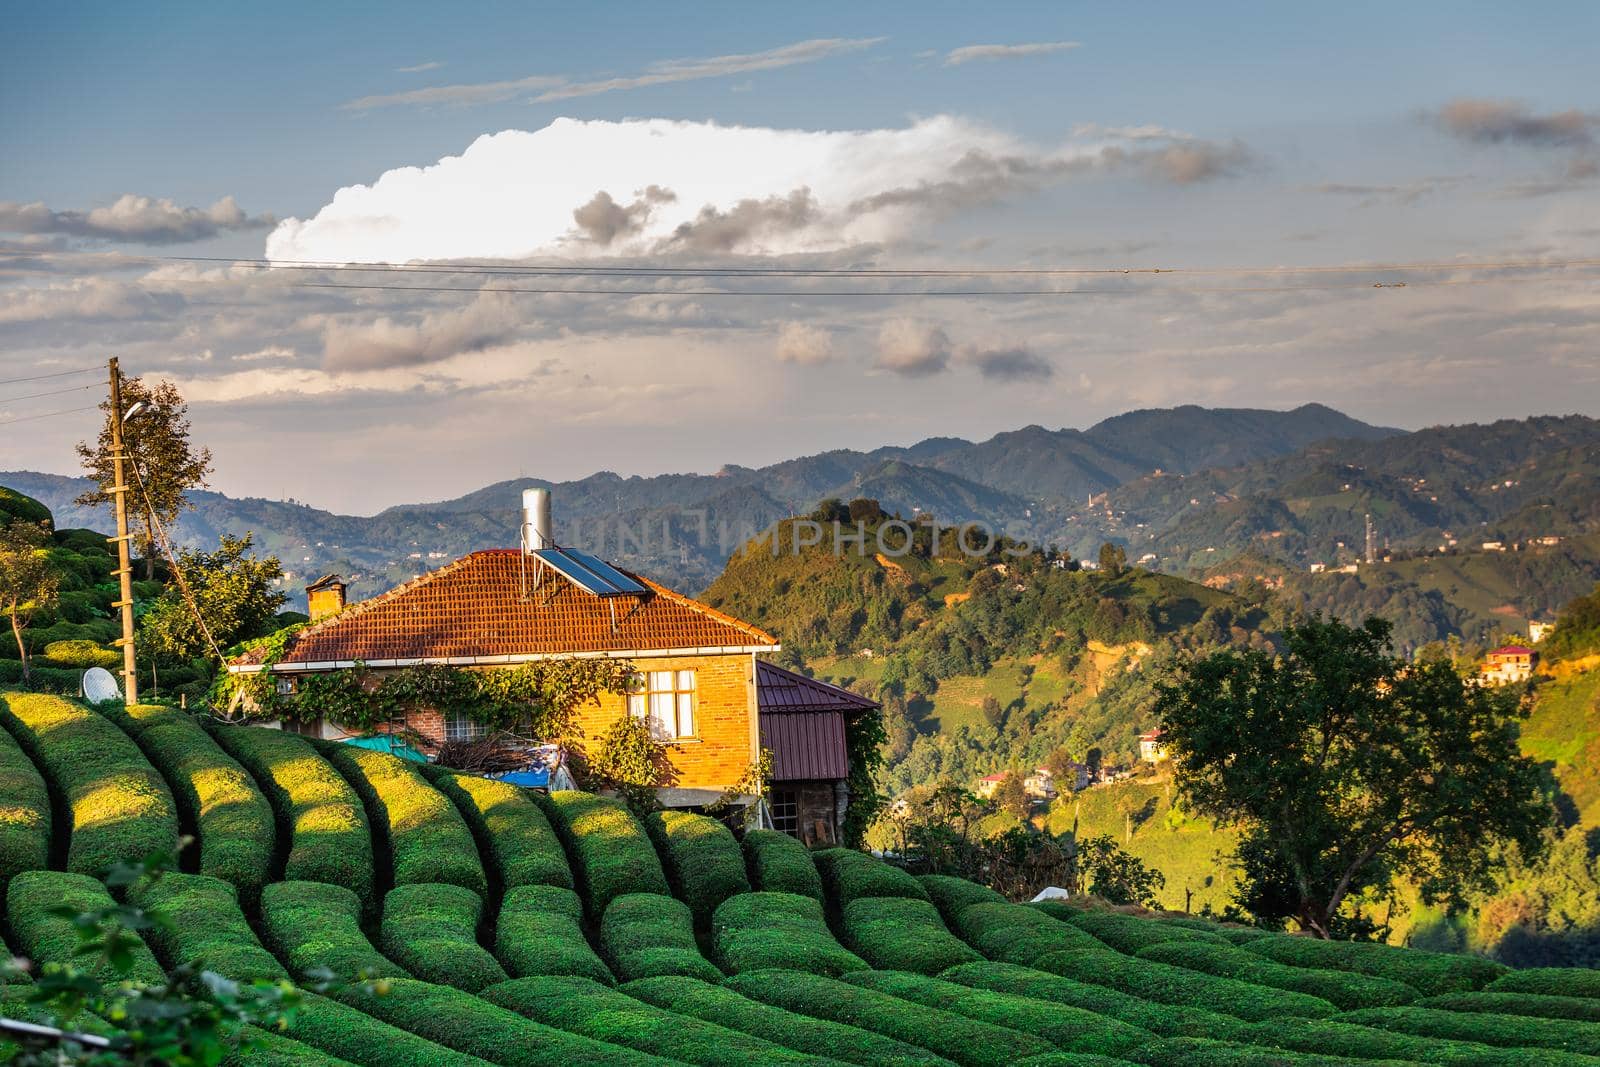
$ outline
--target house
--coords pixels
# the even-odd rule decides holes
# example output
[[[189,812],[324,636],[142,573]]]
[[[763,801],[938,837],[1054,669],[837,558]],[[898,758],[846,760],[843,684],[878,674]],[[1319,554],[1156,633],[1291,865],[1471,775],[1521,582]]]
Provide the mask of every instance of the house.
[[[1058,793],[1051,770],[1040,766],[1023,779],[1025,793],[1030,799],[1047,801],[1055,798]]]
[[[766,797],[773,827],[810,845],[839,844],[844,817],[850,801],[848,785],[849,763],[845,729],[852,718],[880,713],[881,704],[841,688],[757,659],[755,669],[760,745],[773,755]]]
[[[1533,643],[1540,643],[1554,629],[1555,623],[1546,621],[1529,620],[1528,625],[1529,640]]]
[[[1000,786],[1007,779],[1008,775],[1004,773],[995,773],[984,776],[979,782],[974,792],[980,799],[992,799]]]
[[[1486,661],[1479,674],[1480,680],[1487,684],[1502,685],[1525,681],[1531,677],[1538,660],[1538,653],[1528,647],[1519,645],[1507,645],[1493,650],[1487,654]]]
[[[1140,760],[1149,763],[1156,763],[1167,759],[1166,746],[1162,740],[1163,731],[1159,728],[1139,734],[1138,740],[1140,751]]]

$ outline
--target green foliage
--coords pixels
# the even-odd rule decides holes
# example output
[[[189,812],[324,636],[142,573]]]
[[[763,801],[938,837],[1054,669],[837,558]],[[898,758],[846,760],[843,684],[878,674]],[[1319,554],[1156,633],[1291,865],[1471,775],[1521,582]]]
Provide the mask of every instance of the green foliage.
[[[656,806],[655,788],[670,782],[671,769],[663,746],[652,737],[649,725],[642,719],[630,714],[615,720],[586,755],[587,770],[596,785],[614,789],[635,810],[648,811]]]
[[[988,887],[963,878],[942,875],[926,874],[917,878],[938,909],[945,922],[953,928],[960,914],[969,906],[976,904],[1006,904],[1005,898]]]
[[[717,908],[712,924],[713,940],[718,960],[729,973],[763,969],[799,970],[836,977],[846,972],[867,968],[867,963],[838,944],[829,930],[820,904],[812,897],[789,893],[762,891],[732,896]]]
[[[0,525],[15,520],[34,524],[53,524],[53,517],[49,508],[37,500],[22,493],[0,485]]]
[[[386,1067],[391,1064],[403,1064],[407,1067],[487,1067],[488,1061],[450,1049],[379,1020],[335,1000],[316,995],[307,995],[284,1031],[293,1038],[362,1067]]]
[[[1525,993],[1581,997],[1600,1000],[1600,970],[1588,968],[1546,967],[1505,972],[1484,987],[1487,991]]]
[[[623,981],[662,975],[680,975],[714,981],[720,977],[719,972],[700,954],[694,932],[692,915],[687,906],[671,897],[649,893],[631,893],[615,897],[608,905],[600,924],[600,945],[617,977]]]
[[[46,868],[49,864],[51,836],[51,807],[47,787],[37,768],[9,732],[0,729],[0,886],[20,871]]]
[[[825,898],[821,878],[807,848],[797,839],[779,831],[755,829],[746,832],[742,844],[752,884],[756,890],[792,893],[811,897],[821,902]]]
[[[920,872],[956,876],[982,882],[1006,898],[1030,898],[1048,886],[1075,886],[1077,850],[1070,836],[1037,830],[1029,823],[1019,823],[1014,813],[996,814],[989,805],[956,784],[947,783],[931,789],[914,789],[902,797],[891,823],[898,840],[894,850],[910,859],[911,865]],[[1012,824],[995,830],[996,820]]]
[[[423,980],[445,984],[474,993],[493,983],[505,981],[508,976],[491,955],[477,943],[476,932],[481,918],[482,902],[475,892],[452,884],[412,884],[395,887],[385,898],[378,944],[385,956]]]
[[[809,1058],[777,1044],[718,1024],[668,1011],[581,977],[547,978],[518,979],[483,991],[484,999],[550,1026],[650,1054],[710,1067],[738,1067],[751,1063],[807,1062]]]
[[[698,925],[706,926],[719,905],[736,894],[749,892],[751,888],[739,844],[727,827],[711,817],[680,811],[661,811],[644,816],[643,822],[664,858],[667,871],[680,899],[689,905]]]
[[[182,584],[171,587],[145,611],[140,620],[140,643],[144,648],[153,650],[168,662],[185,662],[213,655],[213,648],[225,648],[268,631],[278,611],[289,598],[278,587],[284,575],[279,560],[273,556],[257,557],[251,553],[252,534],[237,537],[224,533],[217,552],[178,550]]]
[[[347,782],[303,737],[271,729],[217,726],[211,732],[220,745],[252,774],[270,803],[280,824],[288,829],[290,841],[283,875],[288,880],[331,883],[352,890],[363,900],[371,900],[373,889],[372,841],[361,800]]]
[[[724,984],[745,996],[804,1015],[860,1027],[930,1051],[968,1067],[982,1067],[1055,1051],[1054,1046],[1043,1038],[972,1019],[957,1013],[906,1001],[892,995],[821,976],[789,971],[752,971],[728,978]]]
[[[1449,1011],[1482,1012],[1588,1022],[1600,1022],[1600,1001],[1580,996],[1486,991],[1445,994],[1418,1001],[1416,1006]]]
[[[375,949],[361,928],[363,902],[350,890],[340,886],[306,881],[283,881],[266,886],[262,893],[260,907],[263,938],[296,978],[302,979],[323,969],[343,979],[360,976],[385,977],[404,975],[405,971]]]
[[[287,972],[260,944],[240,907],[237,890],[229,883],[213,877],[168,872],[129,896],[151,914],[165,918],[148,935],[152,947],[169,970],[185,966],[208,969],[236,982],[287,980]]]
[[[1350,1067],[1351,1061],[1344,1058],[1275,1050],[1270,1051],[1236,1043],[1193,1037],[1167,1038],[1144,1046],[1129,1054],[1134,1062],[1155,1067]]]
[[[670,890],[662,865],[645,831],[626,806],[616,800],[576,791],[551,791],[546,811],[576,865],[575,871],[592,919],[600,919],[613,899],[623,894],[638,893],[668,894]]]
[[[1304,1054],[1345,1057],[1349,1060],[1369,1060],[1436,1063],[1464,1067],[1579,1067],[1588,1059],[1568,1053],[1534,1048],[1500,1049],[1469,1041],[1447,1040],[1384,1030],[1344,1021],[1286,1018],[1256,1025],[1242,1040],[1267,1049],[1281,1049]]]
[[[427,765],[421,769],[438,790],[454,802],[478,842],[480,854],[487,860],[500,884],[508,890],[523,886],[546,885],[571,889],[574,883],[562,845],[545,814],[523,789],[507,783]]]
[[[1088,836],[1076,843],[1076,882],[1081,891],[1118,905],[1134,904],[1154,908],[1158,892],[1164,888],[1167,879],[1161,872],[1147,867],[1143,861],[1124,849],[1109,835]]]
[[[978,954],[947,931],[936,908],[926,900],[915,900],[899,897],[858,897],[847,902],[841,910],[841,928],[846,941],[853,950],[875,968],[913,972],[926,975],[936,974],[952,966],[981,959]]]
[[[1219,1011],[1251,1022],[1287,1016],[1318,1018],[1333,1015],[1336,1009],[1325,1000],[1299,993],[1271,989],[1228,978],[1221,978],[1101,949],[1074,949],[1046,954],[1032,963],[1039,969],[1081,981],[1104,985],[1138,997],[1161,1003]]]
[[[1168,942],[1225,944],[1223,938],[1207,932],[1150,921],[1115,912],[1077,908],[1060,901],[1045,901],[1032,906],[1058,919],[1068,922],[1122,953],[1132,955],[1151,945]]]
[[[77,920],[78,915],[97,915],[116,906],[104,884],[84,874],[37,870],[20,873],[11,879],[6,894],[7,919],[18,949],[36,964],[47,969],[72,966],[101,983],[112,984],[124,979],[149,985],[163,984],[167,978],[156,958],[134,932],[118,925],[110,930],[120,950],[117,955],[82,956],[79,951],[90,938],[107,935],[97,928],[86,930]]]
[[[1483,987],[1508,970],[1504,966],[1480,957],[1437,953],[1370,943],[1324,941],[1300,937],[1276,936],[1249,941],[1243,948],[1274,961],[1292,966],[1345,971],[1404,983],[1427,995],[1470,991]]]
[[[49,542],[48,524],[14,520],[0,523],[0,611],[9,621],[20,659],[22,681],[28,682],[30,673],[31,650],[24,634],[37,613],[54,605],[58,596],[59,578],[53,570],[45,547]]]
[[[100,875],[118,862],[131,862],[152,854],[171,854],[177,848],[178,822],[173,797],[168,787],[131,739],[101,715],[60,698],[42,695],[3,694],[0,703],[5,709],[4,724],[66,799],[73,825],[66,866],[70,871]]]
[[[952,926],[965,941],[988,958],[1013,964],[1032,965],[1043,956],[1054,952],[1077,949],[1097,950],[1103,947],[1096,938],[1068,923],[1057,921],[1036,907],[1006,903],[977,903],[963,909]]]
[[[905,871],[866,853],[844,848],[834,848],[814,852],[812,856],[826,888],[829,901],[839,908],[860,897],[895,896],[927,901],[928,895],[916,878]]]
[[[1566,1020],[1483,1013],[1461,1013],[1413,1006],[1352,1011],[1341,1017],[1345,1021],[1419,1036],[1445,1038],[1516,1049],[1543,1048],[1562,1050],[1593,1056],[1600,1055],[1600,1025]]]
[[[1233,946],[1216,943],[1167,941],[1152,944],[1136,952],[1139,957],[1223,977],[1234,978],[1257,985],[1306,993],[1324,999],[1345,1010],[1412,1003],[1419,997],[1416,990],[1400,982],[1346,972],[1280,965]]]
[[[557,886],[532,884],[515,887],[507,891],[501,904],[495,934],[495,954],[511,976],[571,975],[589,978],[610,985],[614,980],[609,970],[590,946],[584,934],[582,902],[572,890]]]
[[[94,641],[80,639],[52,641],[44,646],[44,656],[56,666],[78,670],[83,670],[96,667],[114,671],[122,666],[122,656],[119,652],[103,648]]]
[[[1556,621],[1555,627],[1544,642],[1546,653],[1553,657],[1574,657],[1600,651],[1600,583],[1592,592],[1574,599],[1565,606]]]

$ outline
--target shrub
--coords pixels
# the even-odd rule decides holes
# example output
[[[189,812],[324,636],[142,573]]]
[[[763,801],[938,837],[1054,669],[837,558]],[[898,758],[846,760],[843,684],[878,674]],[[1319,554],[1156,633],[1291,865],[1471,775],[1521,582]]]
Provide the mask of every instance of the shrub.
[[[746,832],[742,844],[751,883],[755,890],[792,893],[812,897],[822,903],[824,896],[820,875],[808,849],[797,839],[779,831],[755,829]]]
[[[1566,1020],[1483,1013],[1460,1013],[1419,1007],[1356,1010],[1341,1017],[1344,1021],[1421,1036],[1470,1041],[1488,1045],[1522,1049],[1533,1047],[1562,1050],[1594,1056],[1600,1054],[1600,1025]]]
[[[741,1067],[754,1063],[810,1062],[810,1058],[783,1046],[722,1025],[670,1012],[584,978],[522,978],[484,990],[483,999],[550,1026],[656,1055],[708,1067]]]
[[[1249,1025],[1241,1020],[1205,1009],[1156,1003],[1104,986],[1079,981],[1009,963],[980,962],[958,966],[944,973],[941,978],[967,986],[1059,1003],[1116,1019],[1161,1036],[1197,1036],[1229,1039],[1247,1033]]]
[[[295,1040],[254,1026],[241,1028],[241,1038],[250,1041],[249,1051],[236,1050],[221,1062],[226,1067],[275,1067],[349,1067],[348,1061],[331,1055]]]
[[[927,901],[929,896],[917,879],[905,871],[866,853],[846,848],[831,848],[812,853],[812,857],[820,873],[831,903],[841,909],[852,900],[863,897],[902,897]]]
[[[1036,907],[1055,918],[1068,922],[1122,953],[1133,955],[1152,945],[1172,942],[1191,943],[1206,943],[1222,946],[1229,944],[1217,935],[1115,912],[1081,910],[1060,905],[1056,902],[1044,902]]]
[[[1351,1067],[1352,1061],[1346,1058],[1284,1051],[1189,1037],[1163,1039],[1127,1053],[1133,1062],[1159,1067]]]
[[[982,1067],[1055,1051],[1050,1043],[1036,1036],[982,1022],[946,1010],[914,1004],[880,992],[821,976],[789,971],[753,971],[731,977],[723,984],[748,997],[801,1014],[863,1028],[931,1051],[963,1065]]]
[[[1281,1019],[1255,1025],[1251,1036],[1243,1039],[1260,1046],[1360,1060],[1423,1062],[1461,1067],[1578,1067],[1586,1058],[1546,1049],[1502,1049],[1468,1041],[1440,1039],[1394,1032],[1337,1020]]]
[[[936,908],[929,901],[892,897],[862,897],[850,901],[842,908],[841,929],[849,946],[875,968],[908,971],[927,976],[959,964],[981,960],[981,956],[946,930]]]
[[[1284,966],[1226,944],[1195,942],[1162,942],[1150,946],[1137,953],[1140,957],[1221,977],[1234,978],[1257,985],[1300,992],[1320,997],[1344,1010],[1410,1003],[1419,997],[1417,990],[1400,982],[1347,972]]]
[[[1259,928],[1218,922],[1189,916],[1163,917],[1160,921],[1171,926],[1211,933],[1235,944],[1239,944],[1260,938],[1274,936],[1271,932]]]
[[[918,876],[919,881],[947,924],[954,928],[958,917],[966,907],[976,904],[1003,904],[1008,902],[1003,896],[989,887],[958,877],[930,874]]]
[[[617,977],[624,981],[661,975],[683,975],[717,982],[722,974],[699,953],[689,908],[673,898],[650,893],[634,893],[616,897],[607,908],[600,926],[600,943]]]
[[[581,1064],[585,1067],[632,1067],[636,1065],[664,1065],[664,1061],[627,1049],[547,1027],[454,988],[406,979],[394,979],[383,996],[354,987],[338,995],[339,999],[371,1016],[439,1044],[508,1067],[540,1067],[560,1063]]]
[[[411,763],[389,754],[335,742],[322,746],[330,761],[361,797],[380,842],[386,844],[392,864],[394,885],[452,884],[471,891],[481,898],[487,891],[487,881],[472,834],[454,804],[429,784]]]
[[[1281,1016],[1327,1017],[1336,1011],[1328,1001],[1303,994],[1255,986],[1234,979],[1220,978],[1156,962],[1127,956],[1101,948],[1068,950],[1046,954],[1033,964],[1039,969],[1083,981],[1104,985],[1155,1002],[1215,1010],[1253,1022]]]
[[[1529,993],[1600,999],[1600,969],[1557,967],[1543,967],[1506,972],[1485,987],[1486,991]]]
[[[0,729],[0,886],[20,871],[48,868],[51,837],[51,807],[48,789],[36,766],[9,733]]]
[[[82,670],[97,667],[109,670],[115,670],[122,666],[122,653],[103,648],[94,641],[77,639],[52,641],[44,646],[43,655],[55,665],[63,668]]]
[[[241,982],[288,979],[286,970],[259,942],[239,904],[237,890],[224,880],[202,875],[167,873],[137,892],[135,901],[149,911],[167,917],[169,925],[153,927],[147,938],[167,968],[197,963],[230,979]]]
[[[405,971],[374,948],[361,929],[362,902],[349,890],[340,886],[302,881],[290,881],[271,884],[262,891],[260,907],[264,939],[296,978],[304,978],[309,971],[324,967],[343,979],[365,973],[377,978],[404,975]]]
[[[39,965],[64,965],[70,963],[105,982],[116,982],[126,977],[138,983],[158,984],[165,981],[165,974],[150,950],[141,943],[132,949],[131,969],[125,976],[87,956],[77,955],[81,942],[79,933],[70,918],[52,914],[53,908],[66,907],[82,913],[111,907],[114,902],[105,887],[96,879],[81,874],[38,870],[23,872],[11,878],[7,894],[7,917],[19,951]]]
[[[532,885],[549,885],[572,889],[574,884],[564,849],[542,810],[521,788],[499,781],[430,767],[424,771],[438,790],[453,801],[479,843],[480,852],[506,889]]]
[[[577,791],[554,791],[547,797],[553,824],[576,863],[576,871],[591,917],[599,920],[613,899],[624,894],[643,893],[668,894],[670,890],[662,865],[644,829],[620,801]]]
[[[1503,965],[1475,956],[1445,954],[1371,943],[1328,941],[1306,937],[1276,936],[1249,941],[1243,948],[1286,965],[1354,972],[1402,982],[1428,995],[1475,990],[1508,971]]]
[[[448,1048],[388,1024],[330,998],[307,993],[284,1032],[294,1039],[361,1067],[384,1067],[391,1064],[403,1064],[407,1067],[486,1067],[486,1061]]]
[[[177,714],[142,719],[145,728],[135,734],[136,743],[172,785],[176,801],[188,825],[193,826],[199,847],[199,872],[237,885],[247,900],[253,900],[271,878],[275,843],[275,826],[272,808],[243,767],[225,752],[193,718]]]
[[[966,907],[955,922],[954,929],[967,943],[988,958],[1014,964],[1031,965],[1041,957],[1052,952],[1076,949],[1108,951],[1103,944],[1087,933],[1026,906],[1006,903],[992,904],[979,903]]]
[[[475,892],[453,884],[400,885],[386,895],[378,944],[383,953],[418,978],[474,992],[507,978],[505,971],[476,940],[476,930],[481,917],[482,901]]]
[[[820,903],[808,896],[775,892],[753,892],[731,897],[716,909],[712,925],[715,950],[722,965],[730,973],[767,968],[804,971],[832,976],[867,968],[867,963],[837,943],[827,926]]]
[[[371,837],[360,799],[346,781],[301,736],[265,728],[216,726],[212,734],[221,746],[253,775],[290,837],[284,875],[287,880],[330,883],[352,890],[363,902],[373,900],[373,859]]]
[[[1500,992],[1492,990],[1486,991],[1440,995],[1417,1002],[1417,1006],[1451,1011],[1480,1012],[1593,1022],[1600,1022],[1600,1003],[1585,997],[1528,993]]]
[[[502,901],[496,929],[495,952],[508,973],[514,977],[565,975],[587,977],[609,985],[614,980],[609,970],[590,946],[581,925],[583,915],[582,902],[572,890],[550,885],[524,885],[509,890]]]
[[[889,971],[869,971],[848,976],[845,981],[929,1007],[947,1010],[967,1017],[1043,1038],[1062,1050],[1117,1055],[1151,1039],[1148,1032],[1122,1022],[1056,1002],[1040,1001],[1019,995],[992,991],[927,977]]]
[[[724,1025],[801,1052],[871,1067],[919,1067],[949,1063],[944,1059],[920,1047],[857,1027],[822,1019],[808,1017],[746,997],[728,988],[684,977],[666,976],[631,982],[620,988],[628,995],[674,1013]]]
[[[669,810],[650,814],[645,820],[645,826],[666,861],[666,868],[680,898],[689,905],[697,925],[708,926],[717,907],[733,895],[751,891],[740,846],[726,826],[714,819],[704,815]]]
[[[99,714],[54,696],[9,694],[0,697],[8,712],[4,720],[19,742],[65,798],[73,822],[66,868],[71,871],[99,876],[117,862],[140,860],[154,853],[175,853],[179,827],[173,797],[165,782],[127,735]]]

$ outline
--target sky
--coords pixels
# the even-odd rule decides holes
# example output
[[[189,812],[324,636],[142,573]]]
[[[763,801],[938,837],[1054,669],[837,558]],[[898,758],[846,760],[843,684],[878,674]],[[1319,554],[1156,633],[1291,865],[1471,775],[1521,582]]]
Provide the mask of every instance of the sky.
[[[1596,4],[805,4],[175,4],[8,4],[0,47],[0,468],[75,473],[74,442],[94,435],[97,366],[116,354],[127,373],[174,381],[190,401],[195,437],[214,451],[213,488],[355,513],[458,495],[499,479],[698,471],[950,435],[979,439],[1030,424],[1080,427],[1133,408],[1189,404],[1286,408],[1316,400],[1378,424],[1414,427],[1551,413],[1600,416],[1600,82],[1593,77]]]

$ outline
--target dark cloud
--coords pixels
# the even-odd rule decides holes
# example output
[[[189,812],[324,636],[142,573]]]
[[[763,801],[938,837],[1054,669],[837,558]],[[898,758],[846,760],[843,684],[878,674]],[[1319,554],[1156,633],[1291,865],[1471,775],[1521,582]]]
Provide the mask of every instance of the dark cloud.
[[[411,322],[400,322],[386,316],[371,320],[348,322],[341,320],[330,321],[323,330],[324,369],[330,371],[361,371],[414,366],[439,362],[460,354],[481,351],[513,339],[524,322],[510,296],[485,292],[469,305],[459,309],[428,313]]]
[[[207,208],[181,207],[172,200],[125,194],[113,203],[84,212],[73,210],[55,211],[42,202],[25,203],[0,201],[0,232],[61,235],[145,244],[168,244],[203,240],[223,232],[267,228],[277,223],[271,215],[248,216],[229,195]]]
[[[1571,110],[1540,115],[1533,112],[1524,104],[1516,101],[1468,98],[1459,98],[1448,103],[1433,117],[1440,126],[1455,136],[1480,143],[1509,143],[1540,147],[1586,147],[1595,143],[1595,134],[1600,131],[1600,114]]]
[[[699,252],[727,253],[757,244],[762,236],[787,233],[802,229],[818,219],[820,211],[809,189],[800,187],[786,196],[741,200],[725,213],[711,204],[703,207],[694,220],[680,224],[667,243],[678,248]]]
[[[975,366],[985,379],[1002,382],[1042,382],[1050,380],[1054,374],[1053,366],[1024,346],[993,348],[970,348],[963,353],[965,361]]]
[[[676,200],[675,193],[656,185],[651,185],[637,195],[634,201],[626,205],[618,204],[607,191],[600,191],[589,201],[574,210],[573,217],[580,232],[589,240],[601,246],[609,245],[620,237],[630,236],[641,231],[655,205]]]

